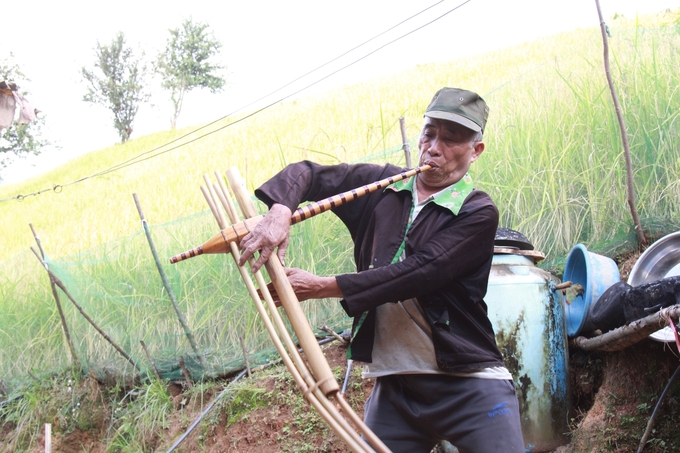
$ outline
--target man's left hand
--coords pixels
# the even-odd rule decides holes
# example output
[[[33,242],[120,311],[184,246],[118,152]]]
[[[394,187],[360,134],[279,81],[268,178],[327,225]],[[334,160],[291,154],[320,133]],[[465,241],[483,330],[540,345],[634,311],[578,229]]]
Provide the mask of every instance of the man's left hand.
[[[290,227],[292,212],[288,207],[280,204],[274,204],[269,211],[251,232],[244,236],[239,245],[242,254],[240,259],[238,265],[243,266],[259,249],[260,255],[252,267],[252,272],[256,273],[269,258],[275,249],[279,248],[277,254],[283,264],[288,244]]]

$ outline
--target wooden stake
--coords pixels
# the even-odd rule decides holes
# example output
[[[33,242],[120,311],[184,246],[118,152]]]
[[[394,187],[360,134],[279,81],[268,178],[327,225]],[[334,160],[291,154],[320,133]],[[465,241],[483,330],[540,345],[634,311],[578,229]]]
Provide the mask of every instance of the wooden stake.
[[[411,169],[411,156],[410,147],[406,133],[404,119],[403,117],[400,117],[399,120],[401,132],[403,147],[404,152],[405,156],[406,167]]]
[[[63,331],[66,338],[69,349],[75,365],[80,363],[74,347],[64,313],[62,307],[55,283],[51,277],[49,277],[53,296],[60,316]],[[45,254],[40,239],[35,230],[32,224],[28,223],[30,227],[44,262]],[[44,267],[48,266],[45,262]]]
[[[245,364],[247,372],[247,375],[250,379],[251,375],[251,371],[248,358],[248,354],[244,341],[243,336],[239,336],[240,343],[242,348],[244,359]]]
[[[189,372],[185,365],[184,358],[185,357],[181,356],[180,355],[179,364],[188,387],[189,388],[193,387],[193,383]]]
[[[81,314],[102,336],[106,341],[110,344],[130,363],[139,371],[139,367],[126,352],[111,339],[94,321],[75,300],[69,292],[61,280],[51,271],[35,249],[31,246],[31,250],[43,265],[56,285],[64,292]]]
[[[204,356],[201,354],[193,334],[183,313],[180,308],[160,261],[143,212],[138,198],[135,192],[133,196],[147,240],[149,245],[158,271],[165,289],[176,313],[177,317],[194,352],[198,358],[204,371],[207,367]]]
[[[324,331],[330,334],[335,338],[342,344],[347,344],[347,341],[338,334],[324,323],[319,329],[320,330]]]
[[[46,422],[45,427],[45,453],[51,453],[51,424]]]
[[[647,246],[647,242],[641,225],[636,207],[636,198],[633,179],[632,161],[627,133],[622,111],[610,69],[607,33],[608,35],[607,27],[604,21],[600,7],[599,0],[595,1],[600,22],[600,26],[603,42],[605,71],[620,129],[624,151],[627,176],[628,202],[633,220],[634,226],[640,245]]]
[[[152,366],[152,368],[154,372],[155,377],[160,381],[161,379],[156,366],[155,362],[151,356],[144,341],[140,339],[140,343],[146,355]]]

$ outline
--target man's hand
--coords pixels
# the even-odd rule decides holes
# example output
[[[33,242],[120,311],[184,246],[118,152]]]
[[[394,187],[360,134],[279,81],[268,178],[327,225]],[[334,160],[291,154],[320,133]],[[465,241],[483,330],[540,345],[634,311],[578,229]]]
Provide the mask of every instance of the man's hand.
[[[261,267],[269,258],[273,252],[278,247],[277,253],[282,263],[284,262],[285,254],[288,247],[289,233],[292,214],[291,210],[286,206],[279,204],[274,204],[269,211],[251,232],[244,236],[239,245],[242,254],[238,264],[242,266],[246,263],[249,258],[253,256],[256,251],[260,252],[259,256],[252,268],[252,272],[257,272]]]
[[[320,277],[298,268],[285,268],[286,275],[299,301],[311,299],[318,299],[334,297],[343,298],[342,293],[336,281],[335,277]],[[273,299],[277,306],[281,306],[281,301],[272,283],[268,283],[267,287]]]

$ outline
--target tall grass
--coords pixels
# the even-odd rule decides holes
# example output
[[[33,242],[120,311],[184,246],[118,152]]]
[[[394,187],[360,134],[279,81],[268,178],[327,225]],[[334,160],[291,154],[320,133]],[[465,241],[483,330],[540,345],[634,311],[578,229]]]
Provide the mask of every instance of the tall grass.
[[[49,269],[62,280],[77,303],[116,344],[128,353],[144,374],[151,375],[151,365],[141,345],[143,340],[163,378],[183,378],[178,359],[182,357],[194,378],[230,373],[243,365],[243,357],[240,342],[242,337],[249,352],[251,364],[267,361],[275,351],[229,255],[206,255],[171,266],[164,265],[170,286],[178,301],[203,356],[207,359],[208,368],[204,369],[188,341],[157,271],[144,234],[139,232],[80,253],[48,261]],[[47,276],[35,257],[24,256],[30,268],[26,274],[6,275],[7,279],[0,287],[5,293],[0,309],[0,335],[3,378],[10,387],[19,385],[11,378],[25,376],[28,372],[42,376],[73,361],[62,334],[61,323],[50,292]],[[326,274],[352,271],[351,252],[347,246],[349,239],[336,219],[319,217],[293,231],[288,262]],[[97,379],[111,382],[137,374],[137,370],[106,341],[62,293],[60,298],[78,359],[78,366]],[[197,238],[208,238],[215,234],[214,220],[208,212],[204,212],[190,217],[150,228],[160,257],[168,257],[196,244]],[[335,300],[304,304],[310,324],[315,328],[327,323],[341,331],[348,326],[348,320]]]
[[[177,321],[146,244],[132,196],[137,192],[161,257],[168,257],[203,242],[217,231],[199,189],[204,174],[237,166],[251,190],[288,163],[304,158],[327,163],[346,161],[404,162],[398,118],[404,116],[412,146],[419,131],[424,110],[433,93],[442,86],[462,86],[481,93],[491,108],[484,153],[471,169],[478,186],[491,193],[501,212],[501,225],[521,231],[549,257],[564,256],[576,243],[597,244],[631,229],[620,135],[602,67],[602,45],[597,28],[566,33],[519,46],[444,64],[421,65],[397,75],[278,105],[244,121],[154,158],[44,194],[2,204],[0,282],[0,380],[19,383],[29,371],[37,375],[71,362],[44,269],[27,249],[34,243],[28,223],[37,229],[53,268],[84,308],[146,371],[150,365],[139,343],[144,339],[166,376],[180,376],[177,358],[183,356],[194,371],[198,363]],[[641,217],[678,219],[680,192],[680,115],[680,33],[675,26],[646,28],[629,22],[610,23],[614,76],[626,119],[634,161],[638,208]],[[205,256],[164,268],[212,372],[223,373],[242,361],[238,336],[244,336],[248,351],[268,353],[269,344],[234,266],[226,256]],[[288,263],[326,276],[353,270],[348,234],[331,215],[311,219],[293,227]],[[0,187],[0,198],[74,181],[145,152],[191,131],[163,132],[89,154],[47,174],[17,185]],[[68,324],[72,329],[80,366],[103,378],[111,370],[135,371],[90,327],[62,294]],[[313,328],[325,322],[348,322],[335,301],[303,303]],[[225,125],[223,121],[206,129],[215,130]]]
[[[553,256],[563,254],[579,242],[591,244],[609,240],[630,230],[632,222],[627,202],[625,171],[620,132],[602,67],[601,45],[597,45],[597,30],[582,33],[592,45],[582,47],[578,53],[556,55],[554,63],[542,67],[523,78],[527,89],[518,89],[512,84],[494,93],[492,102],[502,121],[494,121],[487,136],[489,150],[477,167],[477,180],[490,192],[501,209],[503,225],[523,231],[538,248]],[[614,29],[614,74],[630,139],[638,207],[641,217],[666,217],[677,220],[679,155],[677,143],[671,139],[680,132],[678,117],[680,104],[679,75],[672,68],[678,65],[680,37],[677,27],[664,29]]]

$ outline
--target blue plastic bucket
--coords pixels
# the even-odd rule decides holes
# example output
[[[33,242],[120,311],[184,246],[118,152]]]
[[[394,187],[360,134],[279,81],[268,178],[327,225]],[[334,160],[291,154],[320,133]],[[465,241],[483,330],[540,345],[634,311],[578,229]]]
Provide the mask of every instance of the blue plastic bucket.
[[[564,308],[566,328],[568,337],[574,337],[584,332],[591,332],[594,328],[590,321],[590,314],[597,301],[607,288],[620,281],[620,274],[616,263],[610,258],[590,252],[581,243],[573,247],[568,256],[565,268],[563,280],[581,285],[584,289],[582,294],[574,298],[570,302],[564,299]]]

